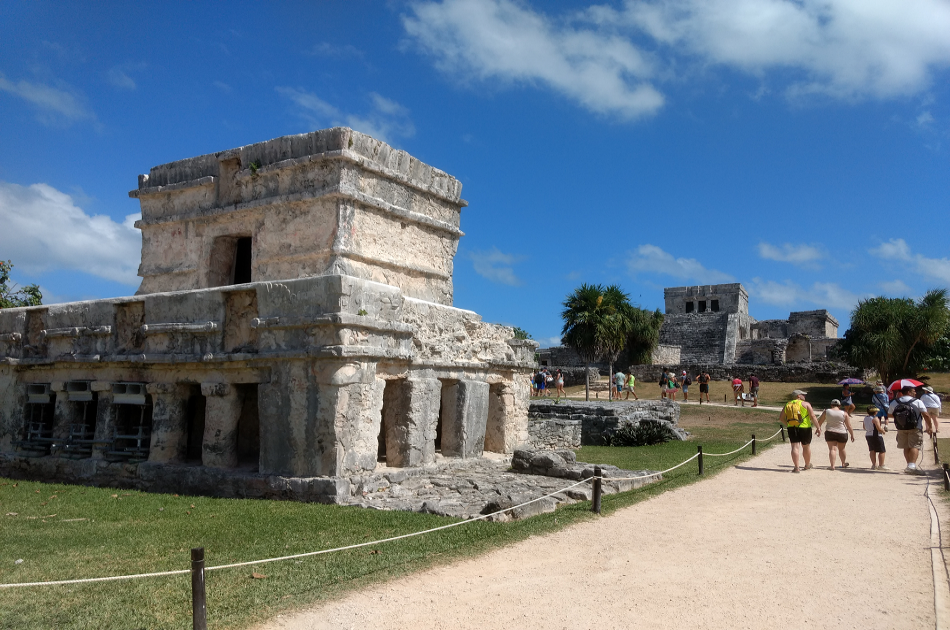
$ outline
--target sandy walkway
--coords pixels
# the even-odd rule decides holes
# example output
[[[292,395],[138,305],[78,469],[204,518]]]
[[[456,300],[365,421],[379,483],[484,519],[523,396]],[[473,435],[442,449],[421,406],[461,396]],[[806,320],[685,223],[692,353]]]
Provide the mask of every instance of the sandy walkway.
[[[852,469],[830,472],[824,442],[814,442],[816,470],[791,475],[787,445],[780,445],[705,482],[669,492],[596,521],[573,526],[555,534],[536,537],[471,560],[422,572],[353,594],[309,611],[279,617],[262,627],[268,630],[383,627],[444,629],[506,627],[550,630],[564,628],[805,628],[866,629],[935,628],[929,504],[926,497],[927,478],[893,473],[871,473],[862,433],[856,432],[857,441],[849,446]],[[889,463],[895,470],[903,466],[892,432],[888,440]]]

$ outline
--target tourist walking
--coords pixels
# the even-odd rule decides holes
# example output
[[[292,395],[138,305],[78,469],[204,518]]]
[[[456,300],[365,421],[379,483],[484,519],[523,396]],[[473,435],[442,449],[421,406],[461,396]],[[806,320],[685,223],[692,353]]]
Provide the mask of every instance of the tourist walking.
[[[939,433],[939,416],[942,409],[942,403],[941,399],[934,391],[931,386],[925,386],[921,388],[923,392],[919,398],[926,408],[931,420],[931,423],[934,433]]]
[[[742,405],[744,408],[744,388],[743,381],[738,377],[732,378],[732,386],[734,393],[734,406],[738,406],[741,398],[742,401]]]
[[[854,436],[850,421],[850,415],[841,408],[842,404],[840,400],[834,398],[830,403],[830,408],[822,412],[817,421],[816,435],[820,436],[822,426],[827,423],[825,430],[825,440],[829,450],[830,470],[836,470],[835,464],[836,454],[842,469],[849,466],[846,455],[846,446],[849,438],[853,442]]]
[[[556,396],[556,400],[558,400],[562,397],[566,397],[564,389],[564,377],[562,371],[559,369],[557,369],[555,374]]]
[[[885,431],[888,429],[887,416],[887,410],[890,403],[890,400],[882,383],[878,380],[878,384],[873,388],[872,403],[878,410],[876,416],[880,421]]]
[[[886,450],[884,440],[884,434],[886,430],[881,424],[881,419],[879,415],[879,410],[876,406],[872,405],[867,408],[867,414],[863,421],[863,425],[868,446],[871,463],[871,470],[880,470],[885,471],[890,470],[884,463]]]
[[[535,396],[540,397],[544,394],[545,388],[545,374],[543,370],[539,369],[535,376],[534,383],[535,381]]]
[[[668,371],[667,394],[667,398],[675,402],[676,398],[677,390],[679,386],[676,375],[674,371]]]
[[[684,402],[688,402],[688,388],[692,382],[689,376],[685,370],[681,374],[681,384],[683,395]]]
[[[849,414],[855,410],[855,405],[853,404],[852,395],[849,384],[845,384],[842,388],[841,398],[840,401],[842,410]]]
[[[697,375],[697,381],[699,384],[699,401],[701,405],[705,394],[706,402],[709,403],[709,388],[710,376],[706,370]]]
[[[626,393],[625,400],[629,399],[630,395],[633,394],[635,400],[639,400],[638,399],[635,389],[636,379],[634,375],[630,373],[627,378],[626,387]]]
[[[619,371],[614,374],[614,388],[616,393],[615,398],[619,400],[623,389],[626,378],[623,372]]]
[[[804,459],[804,470],[813,468],[811,461],[811,451],[810,446],[812,439],[812,431],[814,411],[811,405],[804,400],[808,393],[801,390],[795,390],[793,393],[794,399],[788,402],[780,413],[779,420],[787,429],[789,440],[791,444],[791,457],[794,468],[792,472],[797,473],[801,472],[800,461]]]
[[[749,376],[749,392],[752,397],[753,401],[752,407],[758,407],[758,393],[760,384],[759,380],[754,373]]]
[[[661,399],[665,399],[667,396],[667,392],[669,380],[669,376],[667,370],[664,368],[662,373],[660,377],[659,384],[661,396]]]
[[[932,433],[930,417],[923,403],[915,397],[916,388],[912,386],[906,386],[901,389],[901,396],[894,399],[888,407],[888,416],[894,419],[895,425],[898,431],[897,438],[897,444],[903,451],[907,465],[904,473],[913,474],[922,474],[916,463],[919,454],[919,450],[923,444],[923,432]]]

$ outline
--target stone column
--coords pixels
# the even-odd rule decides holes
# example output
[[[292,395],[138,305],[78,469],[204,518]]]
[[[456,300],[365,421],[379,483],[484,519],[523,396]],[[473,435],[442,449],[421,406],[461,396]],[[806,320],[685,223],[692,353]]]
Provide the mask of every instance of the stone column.
[[[51,392],[55,394],[54,418],[53,419],[52,436],[57,442],[53,445],[59,448],[67,440],[70,430],[70,426],[73,421],[73,415],[76,410],[76,405],[69,403],[67,394],[65,390],[65,382],[59,381],[53,381],[50,385]]]
[[[243,399],[238,389],[226,383],[201,383],[201,392],[206,397],[205,418],[205,427],[202,448],[202,462],[204,466],[214,468],[235,468],[238,463],[237,440],[238,421],[240,417]]]
[[[485,436],[485,450],[500,453],[513,453],[516,448],[529,440],[527,428],[529,399],[526,388],[517,386],[517,381],[509,380],[490,385],[489,398],[489,410]],[[514,379],[519,379],[522,375],[515,375]]]
[[[391,400],[387,400],[385,424],[387,431],[387,467],[401,467],[418,466],[435,461],[435,441],[441,391],[441,382],[434,378],[408,378],[394,393]]]
[[[443,456],[467,458],[479,457],[483,454],[488,413],[489,383],[481,381],[462,380],[443,389],[441,406],[442,410],[442,427],[441,448]]]
[[[185,460],[187,445],[187,412],[188,386],[172,383],[148,383],[145,390],[151,395],[153,403],[149,461],[162,463]]]
[[[96,442],[93,446],[92,459],[103,459],[107,451],[112,450],[116,418],[115,409],[113,404],[112,383],[104,381],[92,381],[91,386],[92,391],[97,393],[97,410],[95,434]]]

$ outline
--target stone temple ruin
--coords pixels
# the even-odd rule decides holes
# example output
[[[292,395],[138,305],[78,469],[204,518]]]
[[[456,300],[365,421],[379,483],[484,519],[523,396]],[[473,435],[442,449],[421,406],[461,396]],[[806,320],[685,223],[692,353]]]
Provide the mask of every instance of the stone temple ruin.
[[[462,460],[481,457],[484,450],[508,455],[528,440],[528,375],[534,364],[535,342],[515,339],[511,327],[483,323],[477,314],[453,307],[453,260],[460,236],[461,184],[452,177],[370,137],[342,127],[264,142],[153,167],[129,195],[141,203],[142,283],[136,296],[0,311],[0,475],[123,486],[173,492],[347,502],[358,492],[350,484],[359,474],[427,465],[439,457]]]
[[[748,293],[740,283],[728,284],[664,288],[665,316],[660,332],[660,341],[665,358],[657,363],[730,364],[748,364],[761,365],[821,361],[827,358],[829,349],[837,343],[838,321],[825,310],[792,312],[787,320],[756,320],[748,315]]]

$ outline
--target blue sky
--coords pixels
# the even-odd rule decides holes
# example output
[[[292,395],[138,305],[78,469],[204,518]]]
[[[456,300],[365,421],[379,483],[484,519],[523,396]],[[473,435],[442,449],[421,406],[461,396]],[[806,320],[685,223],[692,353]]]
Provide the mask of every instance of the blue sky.
[[[758,319],[786,317],[789,311],[828,308],[844,325],[856,300],[873,295],[918,297],[929,288],[950,286],[950,1],[685,0],[587,3],[492,0],[311,3],[75,3],[3,2],[0,10],[0,259],[13,259],[15,281],[40,284],[50,302],[134,294],[141,237],[131,225],[140,209],[126,194],[150,167],[173,160],[342,124],[381,138],[460,179],[469,205],[462,213],[463,236],[455,262],[455,305],[482,313],[485,320],[522,326],[545,346],[560,335],[560,302],[581,282],[617,283],[645,308],[662,308],[662,287],[740,281],[750,292],[750,313]]]

